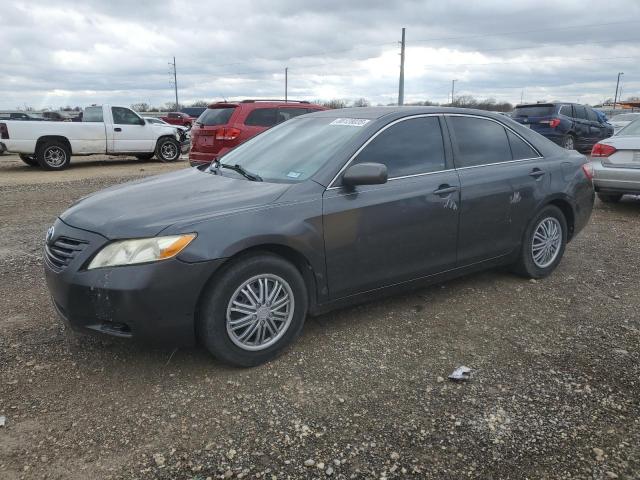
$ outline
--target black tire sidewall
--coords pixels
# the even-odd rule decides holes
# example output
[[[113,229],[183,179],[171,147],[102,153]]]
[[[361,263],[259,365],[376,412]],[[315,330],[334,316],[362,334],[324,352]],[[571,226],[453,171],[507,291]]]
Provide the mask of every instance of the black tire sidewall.
[[[36,156],[31,155],[21,154],[19,156],[22,161],[26,164],[30,166],[35,167],[39,166],[39,164],[35,157]]]
[[[210,282],[204,294],[198,321],[198,336],[207,349],[215,356],[226,363],[242,367],[252,367],[269,361],[281,354],[301,333],[307,313],[308,294],[303,277],[295,266],[280,257],[270,254],[255,254],[238,260],[226,268]],[[293,317],[287,331],[279,341],[265,350],[253,351],[243,350],[232,342],[226,330],[226,313],[229,300],[237,288],[248,279],[256,275],[269,273],[277,275],[288,282],[293,294],[295,304]]]
[[[526,229],[521,250],[519,266],[520,273],[531,278],[544,278],[552,273],[561,261],[566,247],[568,228],[566,219],[563,213],[558,207],[552,205],[548,205],[541,209]],[[562,241],[559,252],[552,264],[544,268],[540,268],[535,264],[531,250],[531,245],[535,230],[541,221],[549,217],[555,217],[559,222],[562,229]]]
[[[147,161],[152,159],[155,154],[156,153],[149,153],[147,154],[139,154],[134,156],[139,160],[146,161]]]
[[[71,155],[68,147],[64,143],[57,141],[46,141],[38,146],[35,157],[39,165],[44,169],[49,170],[53,170],[57,171],[66,169],[70,163],[70,159]],[[58,148],[62,149],[65,154],[65,162],[61,165],[56,167],[48,165],[44,158],[47,150],[51,148]]]
[[[170,162],[177,161],[180,157],[180,145],[176,139],[172,138],[166,137],[159,140],[156,150],[155,155],[156,153],[157,158],[163,162]],[[176,148],[177,153],[175,158],[171,159],[168,159],[162,156],[162,146],[168,142],[173,143]]]

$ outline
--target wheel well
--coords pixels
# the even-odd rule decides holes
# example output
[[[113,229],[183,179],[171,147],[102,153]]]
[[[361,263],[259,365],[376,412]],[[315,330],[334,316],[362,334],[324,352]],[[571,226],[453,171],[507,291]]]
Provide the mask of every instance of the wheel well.
[[[567,242],[572,238],[574,232],[574,228],[575,216],[572,206],[566,201],[561,199],[555,199],[548,203],[559,208],[562,212],[566,220],[568,229],[567,236]]]
[[[56,141],[64,143],[68,149],[71,155],[72,151],[71,145],[69,141],[66,137],[62,136],[48,135],[50,136],[43,136],[38,139],[36,143],[36,152],[40,148],[42,144],[51,141]]]
[[[312,311],[317,302],[317,295],[315,275],[313,268],[307,258],[295,249],[287,246],[276,244],[263,244],[246,249],[239,252],[228,258],[220,267],[207,281],[201,291],[198,300],[194,317],[194,325],[196,337],[198,339],[198,318],[204,294],[211,283],[215,282],[218,277],[232,264],[247,256],[262,253],[270,253],[278,256],[288,261],[294,265],[302,275],[307,289],[309,304],[309,311]]]

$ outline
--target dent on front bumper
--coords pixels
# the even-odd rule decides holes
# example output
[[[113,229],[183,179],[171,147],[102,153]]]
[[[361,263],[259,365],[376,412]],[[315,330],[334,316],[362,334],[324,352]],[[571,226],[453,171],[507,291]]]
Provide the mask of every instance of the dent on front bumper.
[[[107,241],[102,236],[71,227],[58,220],[55,225],[55,239],[61,236],[87,241],[88,246],[62,270],[45,259],[45,277],[56,309],[62,318],[74,329],[91,333],[99,333],[171,345],[189,345],[195,342],[195,315],[200,294],[207,281],[223,260],[194,263],[187,263],[177,259],[172,259],[154,263],[90,270],[84,268],[87,262]]]

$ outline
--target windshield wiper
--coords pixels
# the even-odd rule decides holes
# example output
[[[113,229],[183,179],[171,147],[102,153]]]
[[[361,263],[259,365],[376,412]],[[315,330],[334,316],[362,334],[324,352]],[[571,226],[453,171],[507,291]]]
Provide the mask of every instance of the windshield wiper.
[[[239,165],[238,164],[232,165],[217,162],[219,167],[229,169],[234,171],[240,174],[246,178],[252,181],[263,181],[263,179],[258,175],[254,173],[249,172]]]

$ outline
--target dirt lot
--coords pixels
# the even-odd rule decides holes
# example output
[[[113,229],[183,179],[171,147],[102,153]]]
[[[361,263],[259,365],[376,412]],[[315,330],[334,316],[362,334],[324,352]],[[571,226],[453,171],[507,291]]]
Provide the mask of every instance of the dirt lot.
[[[44,234],[56,215],[80,197],[98,189],[133,178],[187,166],[123,160],[80,160],[66,172],[48,173],[24,166],[14,157],[0,157],[0,414],[7,418],[0,430],[0,478],[176,478],[180,479],[233,478],[640,478],[640,199],[629,198],[617,206],[597,204],[590,226],[570,245],[559,269],[548,279],[530,282],[500,271],[479,274],[393,298],[308,320],[302,338],[281,358],[257,369],[241,370],[223,366],[201,349],[161,350],[80,336],[64,329],[53,312],[43,280],[41,248]],[[458,384],[445,378],[459,364],[473,368],[473,380]]]

